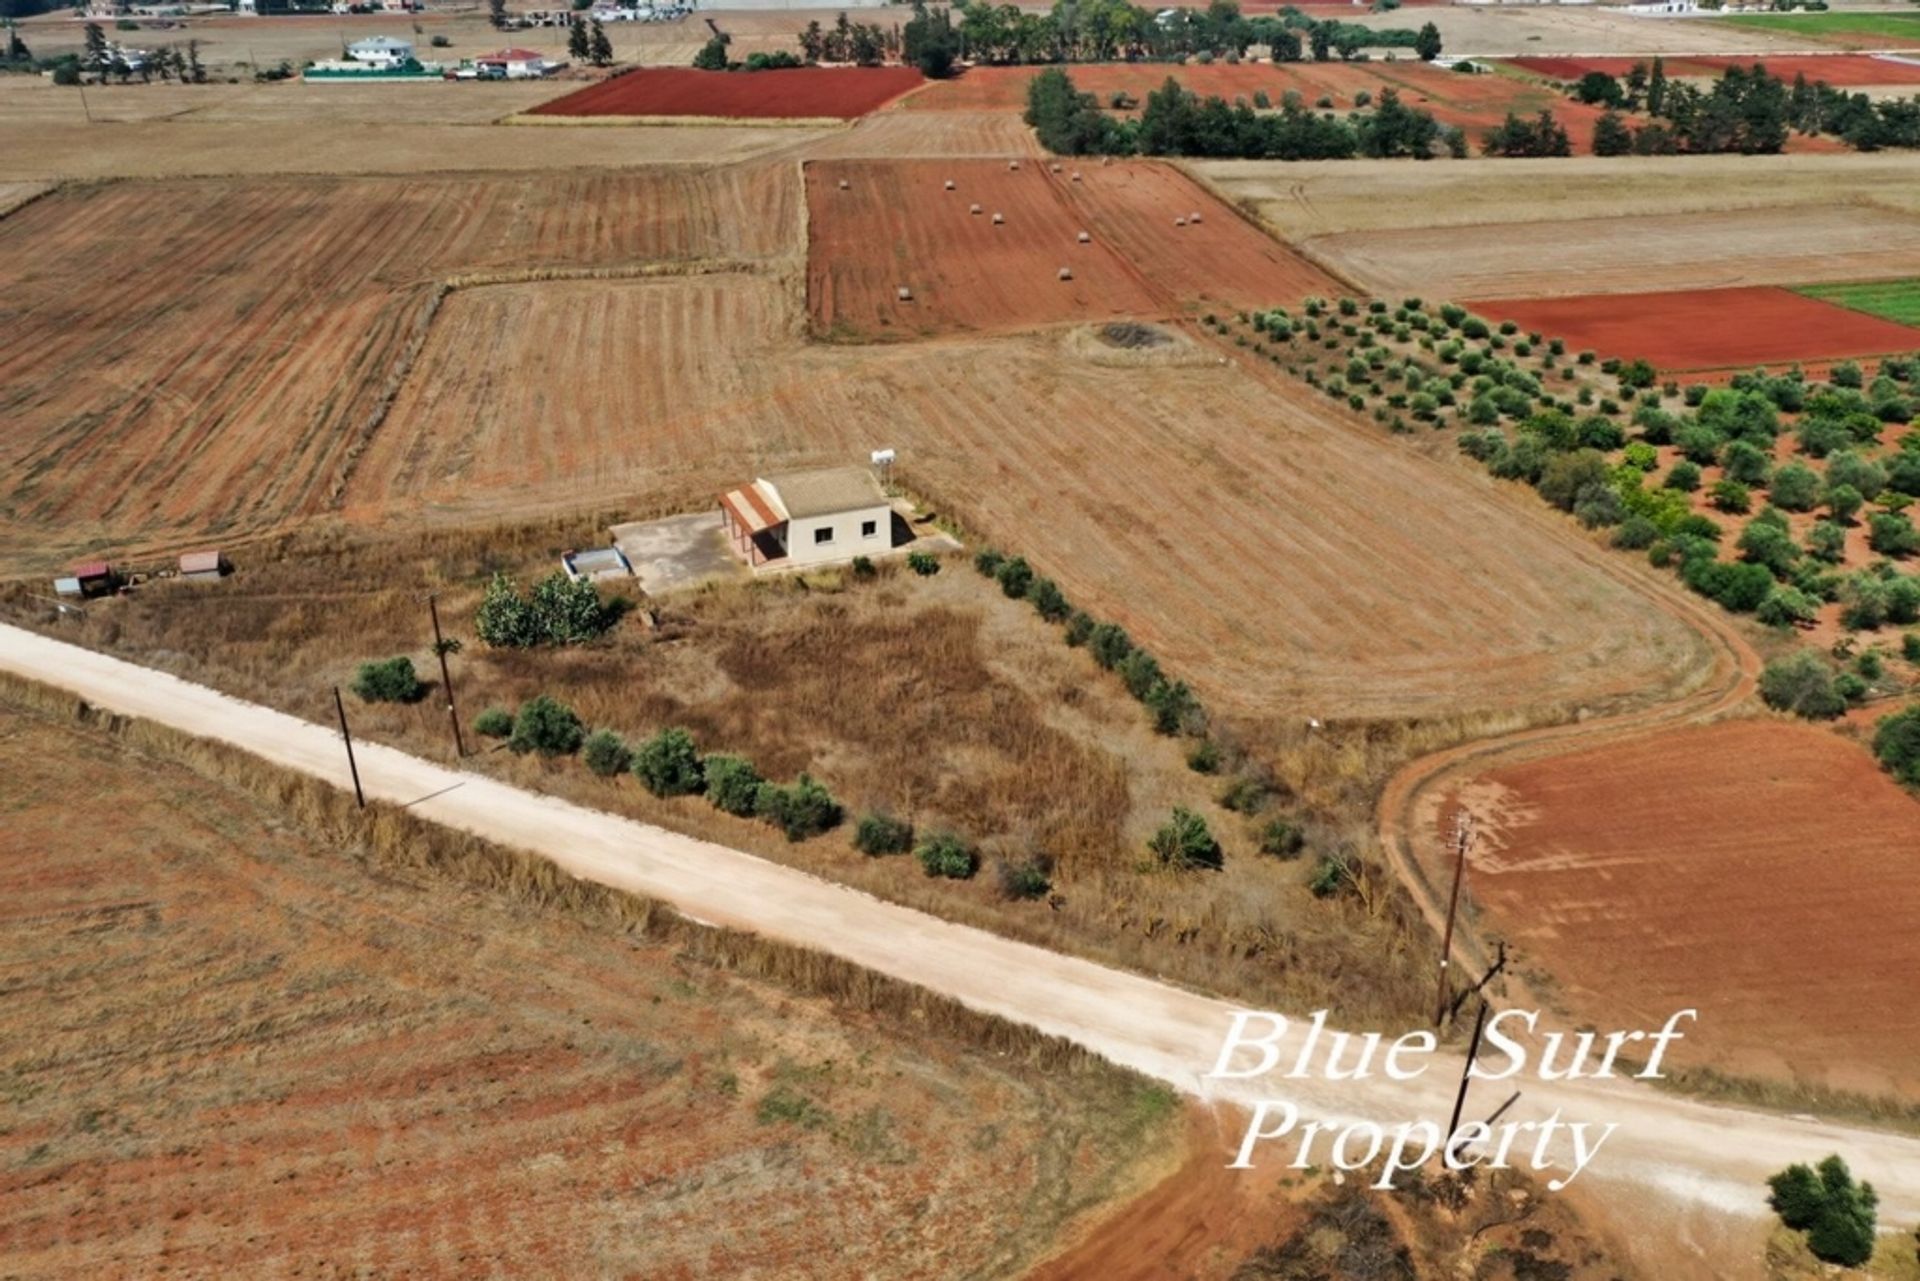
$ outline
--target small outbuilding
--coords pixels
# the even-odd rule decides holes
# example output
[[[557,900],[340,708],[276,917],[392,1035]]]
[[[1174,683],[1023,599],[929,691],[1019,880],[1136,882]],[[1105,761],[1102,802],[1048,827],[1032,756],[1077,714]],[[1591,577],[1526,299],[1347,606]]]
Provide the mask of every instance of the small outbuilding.
[[[187,553],[180,556],[178,564],[179,575],[185,579],[195,581],[217,581],[232,572],[232,565],[220,550],[207,550]]]
[[[375,36],[353,42],[346,47],[347,59],[354,63],[380,67],[397,67],[416,58],[414,48],[410,41],[388,36]]]
[[[120,586],[120,576],[107,561],[97,560],[77,564],[71,567],[69,575],[55,581],[56,592],[61,595],[89,598],[112,595]]]
[[[596,581],[634,577],[634,570],[626,554],[617,546],[580,550],[569,550],[562,554],[562,566],[568,578],[574,581]]]
[[[508,79],[522,79],[541,78],[558,69],[558,64],[551,63],[539,52],[516,47],[481,55],[473,60],[475,66],[483,75]]]
[[[868,468],[852,466],[794,472],[756,479],[752,484],[721,494],[719,501],[725,532],[734,551],[756,569],[824,564],[887,551],[892,545],[892,507],[884,491]]]

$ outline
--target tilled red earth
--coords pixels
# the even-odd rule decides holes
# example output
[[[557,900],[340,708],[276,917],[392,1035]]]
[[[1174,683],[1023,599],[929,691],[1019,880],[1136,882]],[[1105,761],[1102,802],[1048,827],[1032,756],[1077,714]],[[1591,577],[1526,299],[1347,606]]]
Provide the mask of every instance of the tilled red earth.
[[[582,117],[609,116],[618,117],[680,116],[779,119],[853,119],[867,114],[925,82],[919,71],[910,67],[843,68],[806,67],[763,71],[706,71],[683,68],[645,68],[621,75],[533,108],[529,114]]]

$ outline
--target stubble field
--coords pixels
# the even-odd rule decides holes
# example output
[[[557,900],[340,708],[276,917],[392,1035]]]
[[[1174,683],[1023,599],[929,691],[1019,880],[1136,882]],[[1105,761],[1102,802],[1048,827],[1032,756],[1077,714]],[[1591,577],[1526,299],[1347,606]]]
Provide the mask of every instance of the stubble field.
[[[516,1274],[776,1277],[1001,1275],[1017,1271],[1082,1215],[1131,1190],[1161,1142],[1165,1104],[1115,1072],[1048,1069],[966,1046],[901,1015],[864,1013],[731,973],[617,923],[466,887],[413,855],[315,836],[282,806],[111,737],[8,704],[0,751],[9,783],[0,847],[0,926],[10,1013],[0,1043],[10,1114],[0,1142],[0,1233],[10,1270],[36,1275]],[[79,819],[74,796],[112,797],[112,822]],[[912,1219],[911,1239],[887,1228]]]
[[[1458,799],[1481,819],[1468,881],[1487,914],[1481,924],[1521,948],[1520,966],[1551,974],[1548,996],[1578,1022],[1603,1028],[1646,1026],[1679,1008],[1698,1007],[1701,1017],[1680,1062],[1729,1072],[1920,1101],[1920,1011],[1908,997],[1920,947],[1910,923],[1920,904],[1920,865],[1912,856],[1920,805],[1888,778],[1859,746],[1823,729],[1780,719],[1701,725],[1497,769],[1464,785]]]
[[[599,82],[533,108],[531,115],[556,118],[684,117],[762,119],[851,119],[863,116],[927,82],[912,67],[838,68],[807,67],[756,72],[705,71],[688,68],[644,68]]]

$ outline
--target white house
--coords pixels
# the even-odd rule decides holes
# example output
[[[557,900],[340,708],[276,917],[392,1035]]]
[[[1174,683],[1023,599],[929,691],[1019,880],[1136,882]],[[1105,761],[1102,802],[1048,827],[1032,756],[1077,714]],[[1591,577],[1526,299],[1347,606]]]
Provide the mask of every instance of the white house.
[[[735,551],[756,568],[822,564],[885,552],[892,547],[892,506],[871,472],[864,467],[838,467],[797,472],[756,479],[752,484],[721,495],[719,502],[726,534]]]
[[[368,66],[393,67],[414,59],[414,47],[409,41],[387,36],[378,36],[358,40],[347,46],[347,57],[352,62]]]
[[[474,66],[484,75],[503,76],[508,79],[539,78],[557,69],[559,64],[551,64],[539,52],[518,48],[510,48],[473,58]]]

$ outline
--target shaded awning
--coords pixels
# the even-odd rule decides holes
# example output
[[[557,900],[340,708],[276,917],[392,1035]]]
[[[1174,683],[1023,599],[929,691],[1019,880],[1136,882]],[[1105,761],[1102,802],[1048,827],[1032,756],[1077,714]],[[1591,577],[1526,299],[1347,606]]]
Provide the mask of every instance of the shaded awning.
[[[726,492],[720,496],[720,503],[736,524],[750,534],[758,534],[786,522],[754,485]]]

